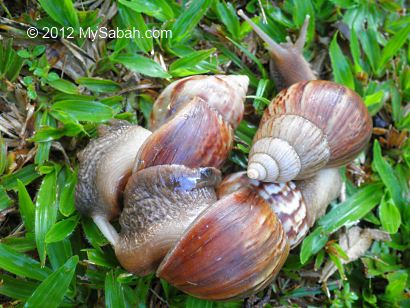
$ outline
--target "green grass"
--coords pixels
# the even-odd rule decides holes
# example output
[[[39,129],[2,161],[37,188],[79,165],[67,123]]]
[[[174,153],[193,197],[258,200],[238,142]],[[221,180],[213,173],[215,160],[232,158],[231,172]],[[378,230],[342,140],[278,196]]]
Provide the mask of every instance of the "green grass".
[[[0,16],[43,29],[47,27],[65,27],[65,34],[72,33],[74,39],[62,40],[60,31],[57,39],[27,39],[23,25],[0,21],[3,39],[0,43],[0,220],[1,224],[0,263],[0,292],[3,306],[49,307],[54,306],[74,307],[99,304],[111,307],[137,307],[167,305],[174,307],[238,307],[263,303],[267,306],[287,305],[347,307],[354,306],[410,306],[410,142],[407,135],[410,125],[410,43],[410,16],[406,14],[405,1],[326,0],[286,1],[275,6],[269,1],[218,1],[114,0],[93,6],[98,1],[45,0],[21,1],[1,1]],[[242,9],[279,43],[296,36],[307,14],[311,17],[304,54],[322,79],[334,80],[353,89],[362,96],[372,116],[375,129],[370,144],[356,160],[343,169],[345,192],[343,199],[333,203],[327,214],[318,221],[300,247],[292,251],[284,268],[270,288],[245,301],[215,303],[193,299],[153,276],[137,277],[121,269],[110,246],[90,219],[80,217],[74,206],[74,192],[78,162],[75,155],[96,135],[96,126],[114,118],[146,125],[155,98],[170,81],[189,75],[227,73],[248,75],[251,82],[245,109],[250,111],[238,129],[235,147],[224,171],[245,169],[250,145],[260,114],[278,90],[269,76],[269,54],[247,25],[236,14],[236,9]],[[339,236],[355,224],[366,229],[378,229],[390,233],[391,241],[376,241],[355,261],[344,265],[346,254],[339,244]],[[81,28],[104,26],[108,27],[171,30],[173,38],[101,39],[95,42],[79,37]],[[325,262],[333,262],[338,270],[325,283],[319,283],[319,276]]]

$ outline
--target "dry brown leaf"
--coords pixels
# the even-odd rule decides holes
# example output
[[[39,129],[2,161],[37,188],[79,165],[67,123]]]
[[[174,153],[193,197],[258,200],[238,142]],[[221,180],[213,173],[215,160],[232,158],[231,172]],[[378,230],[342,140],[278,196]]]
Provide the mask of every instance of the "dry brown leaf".
[[[345,233],[341,234],[339,240],[339,244],[344,251],[348,257],[348,260],[341,259],[342,263],[345,264],[352,262],[363,256],[370,247],[373,241],[373,240],[386,241],[391,241],[390,237],[388,233],[377,229],[363,229],[359,227],[353,227]],[[337,269],[334,263],[330,260],[323,266],[320,282],[326,282],[328,279]]]

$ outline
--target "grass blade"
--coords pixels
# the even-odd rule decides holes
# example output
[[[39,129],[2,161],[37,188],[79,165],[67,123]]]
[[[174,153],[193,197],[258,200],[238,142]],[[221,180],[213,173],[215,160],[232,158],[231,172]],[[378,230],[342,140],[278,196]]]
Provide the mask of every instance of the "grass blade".
[[[358,220],[362,218],[374,208],[381,200],[383,192],[381,183],[374,183],[360,190],[350,197],[344,202],[340,204],[319,220],[318,224],[323,227],[326,232],[331,233],[335,232],[342,226]]]
[[[0,294],[16,299],[21,300],[25,300],[30,297],[36,288],[37,288],[38,284],[30,281],[19,279],[14,278],[10,276],[2,274],[4,275],[0,275],[0,281],[2,282],[0,285]]]
[[[52,105],[51,110],[54,111],[61,111],[67,113],[79,121],[96,122],[101,122],[106,121],[114,117],[114,110],[110,107],[106,105],[96,101],[67,100],[59,101]]]
[[[135,72],[145,75],[153,77],[164,78],[170,78],[171,76],[163,70],[163,68],[156,62],[150,59],[140,55],[134,54],[130,54],[126,55],[118,55],[111,58],[112,61],[123,65],[128,69]]]
[[[74,275],[75,271],[78,261],[78,256],[72,256],[64,265],[54,272],[40,284],[26,303],[24,307],[47,307],[49,308],[58,307],[67,291],[71,281]]]
[[[386,160],[382,157],[380,144],[376,139],[373,146],[373,155],[374,153],[373,165],[375,169],[378,173],[382,181],[386,186],[394,202],[398,206],[403,206],[403,201],[402,194],[400,185],[396,176],[394,170]]]
[[[17,180],[18,186],[18,194],[19,208],[22,219],[25,227],[28,232],[32,232],[34,231],[35,219],[35,207],[23,183],[19,180]]]
[[[0,243],[0,268],[5,270],[16,275],[25,277],[41,281],[48,277],[51,271],[48,267],[41,267],[39,262],[21,253],[17,252],[6,245]]]
[[[120,308],[125,307],[125,303],[123,289],[121,285],[117,280],[115,276],[114,270],[112,270],[106,274],[105,285],[105,306],[111,308]]]
[[[192,1],[188,8],[184,8],[172,27],[172,44],[176,44],[180,42],[187,37],[192,35],[194,29],[205,14],[209,7],[212,3],[212,0],[198,0],[196,1]]]
[[[354,90],[355,88],[353,75],[350,68],[349,64],[346,58],[343,54],[337,42],[337,32],[333,38],[330,47],[329,52],[333,71],[334,79],[337,82],[345,85],[350,88]]]
[[[35,235],[37,248],[39,255],[41,263],[44,267],[46,255],[46,246],[45,242],[46,234],[54,224],[56,220],[57,215],[56,192],[56,171],[53,171],[45,176],[39,189],[36,202],[35,223]]]

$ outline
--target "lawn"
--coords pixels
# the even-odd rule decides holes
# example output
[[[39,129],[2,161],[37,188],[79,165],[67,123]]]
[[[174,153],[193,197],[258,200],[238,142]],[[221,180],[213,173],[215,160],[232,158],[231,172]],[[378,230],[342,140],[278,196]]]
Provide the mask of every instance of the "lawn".
[[[154,0],[0,0],[0,299],[2,307],[97,307],[274,307],[279,306],[312,307],[410,307],[410,67],[410,18],[406,1],[337,0],[235,1],[214,0],[178,1]],[[373,120],[372,138],[355,160],[339,169],[343,180],[340,196],[331,203],[325,215],[318,220],[302,243],[292,250],[277,278],[265,289],[247,298],[223,302],[201,300],[185,294],[153,274],[141,278],[129,273],[119,265],[112,247],[91,219],[81,215],[76,209],[74,199],[79,163],[77,155],[97,134],[98,125],[112,123],[112,119],[123,120],[148,128],[153,104],[163,89],[173,81],[192,75],[239,74],[248,76],[250,81],[245,104],[245,116],[236,131],[233,149],[222,169],[223,175],[246,169],[252,141],[264,110],[280,90],[267,46],[253,31],[250,25],[236,14],[241,9],[270,37],[277,42],[296,41],[306,17],[310,15],[303,55],[319,79],[334,81],[356,91],[362,98]]]

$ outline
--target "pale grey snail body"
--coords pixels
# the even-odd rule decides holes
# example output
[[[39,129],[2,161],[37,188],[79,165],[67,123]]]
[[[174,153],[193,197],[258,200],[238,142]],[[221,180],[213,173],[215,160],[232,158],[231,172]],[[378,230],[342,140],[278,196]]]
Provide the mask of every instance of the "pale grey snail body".
[[[82,154],[76,197],[77,206],[82,213],[92,216],[113,245],[121,265],[132,273],[145,274],[155,271],[157,275],[183,291],[197,297],[215,300],[223,300],[247,296],[260,290],[269,284],[283,265],[290,249],[300,243],[317,218],[323,215],[329,202],[338,196],[341,180],[337,169],[323,169],[344,164],[353,158],[364,146],[369,137],[370,118],[357,95],[341,86],[325,81],[301,82],[283,91],[265,112],[250,154],[248,174],[252,179],[242,173],[229,176],[222,181],[218,169],[227,157],[233,143],[233,132],[242,118],[244,101],[249,80],[244,76],[193,76],[174,82],[166,88],[155,103],[151,121],[152,135],[145,131],[135,148],[135,160],[120,169],[129,176],[124,193],[124,207],[120,219],[121,231],[119,236],[107,221],[118,213],[118,201],[103,206],[98,202],[104,195],[98,174],[108,174],[91,168],[100,168],[101,164],[85,162],[95,156],[104,161],[112,154],[110,141],[122,142],[123,138],[106,136],[92,143]],[[349,156],[338,148],[329,137],[339,135],[335,132],[337,116],[346,122],[346,115],[364,134],[348,131],[341,125],[340,136],[354,142],[350,149],[353,154]],[[281,73],[287,83],[313,79],[313,75],[308,65],[300,72],[286,73],[282,62]],[[124,177],[117,174],[112,183],[123,183]],[[327,100],[321,97],[333,94],[338,98]],[[296,158],[289,163],[280,158]],[[273,160],[276,166],[262,164]],[[279,52],[274,61],[283,60]],[[282,183],[295,178],[299,181]],[[98,197],[91,199],[90,192]],[[118,199],[104,197],[107,201]],[[267,182],[281,183],[261,183],[257,179]],[[298,136],[297,129],[303,129]]]

